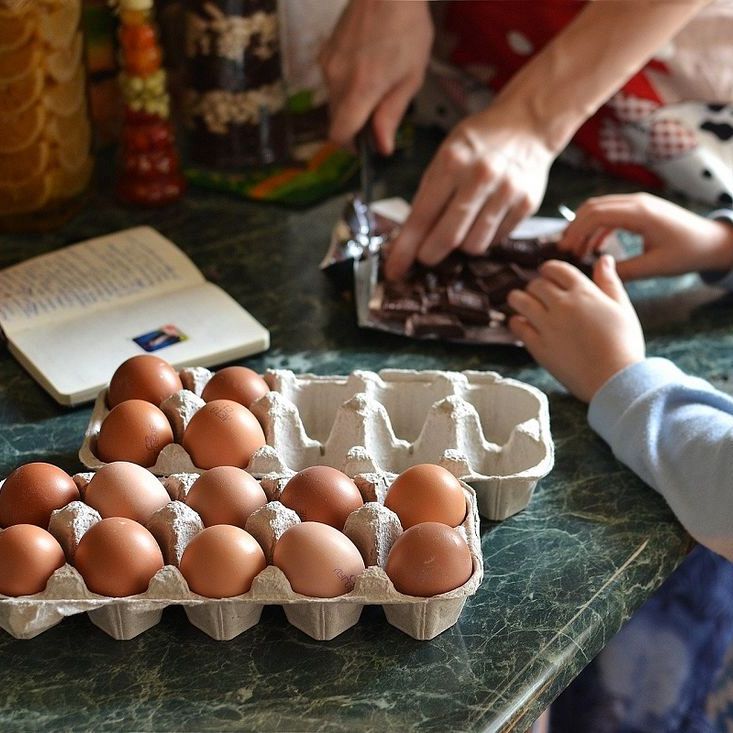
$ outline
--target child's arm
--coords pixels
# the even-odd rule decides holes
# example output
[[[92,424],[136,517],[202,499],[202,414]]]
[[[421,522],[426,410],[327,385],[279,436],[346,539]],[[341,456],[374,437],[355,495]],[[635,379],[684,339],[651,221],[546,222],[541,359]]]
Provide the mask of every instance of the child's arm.
[[[647,194],[625,194],[591,198],[579,208],[575,220],[568,226],[559,247],[583,256],[597,249],[612,228],[622,228],[639,233],[644,239],[644,251],[641,255],[618,263],[618,272],[623,281],[649,277],[677,275],[695,271],[725,273],[733,268],[733,222],[701,217],[663,199]]]
[[[643,337],[636,315],[608,256],[602,257],[595,269],[593,282],[567,263],[552,261],[542,266],[541,277],[531,282],[525,291],[512,291],[508,301],[519,313],[510,322],[513,332],[523,340],[535,359],[569,388],[580,399],[590,402],[589,419],[591,426],[609,443],[615,455],[665,498],[681,523],[698,541],[733,561],[733,400],[702,380],[689,377],[665,359],[645,359]]]

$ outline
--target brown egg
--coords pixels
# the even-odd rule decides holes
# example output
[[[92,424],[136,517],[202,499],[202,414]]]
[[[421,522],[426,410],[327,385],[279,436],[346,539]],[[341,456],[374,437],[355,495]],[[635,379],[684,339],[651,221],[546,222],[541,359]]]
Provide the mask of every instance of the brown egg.
[[[246,468],[254,451],[266,444],[265,437],[259,422],[247,408],[232,400],[215,400],[201,407],[192,417],[183,435],[183,446],[197,467],[203,469],[208,469],[224,465]]]
[[[217,525],[205,528],[191,540],[185,550],[180,563],[180,569],[190,588],[194,593],[213,598],[223,598],[241,595],[249,591],[253,580],[267,565],[264,554],[254,537],[241,528],[227,525]]]
[[[419,464],[409,468],[399,475],[388,490],[385,500],[385,506],[397,514],[404,529],[425,522],[440,522],[454,528],[462,523],[466,514],[466,499],[460,483],[450,472],[440,466],[432,464]]]
[[[337,597],[353,590],[355,580],[365,569],[362,557],[355,545],[341,532],[326,524],[308,521],[291,527],[283,533],[275,546],[273,557],[273,564],[281,569],[286,576],[294,592],[313,597]]]
[[[135,399],[144,400],[158,406],[162,401],[183,388],[179,375],[173,367],[161,358],[148,354],[131,357],[119,366],[112,377],[109,385],[107,397],[107,403],[110,409],[127,400]]]
[[[327,466],[313,466],[297,473],[286,483],[280,498],[281,503],[295,511],[303,521],[323,522],[341,531],[349,514],[363,505],[363,499],[354,482],[342,472]]]
[[[240,468],[232,466],[220,466],[206,471],[194,482],[186,498],[186,503],[199,514],[205,526],[224,524],[236,526],[243,529],[249,517],[254,511],[267,503],[267,498],[259,483],[248,473]]]
[[[51,464],[40,462],[35,462],[22,465],[14,470],[7,478],[0,489],[0,526],[8,526],[16,524],[32,524],[47,529],[52,511],[58,509],[79,498],[79,492],[71,476],[61,469]]]
[[[263,378],[256,372],[246,367],[240,366],[231,366],[216,372],[204,388],[202,398],[207,402],[220,399],[228,399],[239,403],[249,408],[252,403],[271,390]]]
[[[154,465],[162,448],[173,442],[173,432],[167,417],[159,408],[146,401],[133,399],[121,403],[114,407],[103,420],[97,439],[96,454],[103,462],[128,461],[147,467]]]
[[[44,529],[32,524],[16,524],[0,532],[0,594],[8,596],[19,596],[32,595],[44,590],[52,573],[66,563],[62,548],[54,537]]]
[[[139,594],[146,591],[152,578],[164,565],[161,550],[151,533],[140,524],[127,518],[115,517],[103,519],[91,527],[81,538],[74,559],[74,564],[91,592],[112,597],[121,597]]]
[[[468,545],[457,530],[439,522],[426,522],[407,529],[395,542],[390,551],[385,568],[387,574],[398,591],[407,595],[422,597],[429,597],[453,590],[467,582],[473,571],[473,563]]]
[[[85,502],[100,513],[103,518],[114,517],[125,517],[144,524],[150,519],[151,515],[170,502],[170,497],[159,480],[145,468],[129,462],[117,461],[102,467],[94,474],[86,489]]]

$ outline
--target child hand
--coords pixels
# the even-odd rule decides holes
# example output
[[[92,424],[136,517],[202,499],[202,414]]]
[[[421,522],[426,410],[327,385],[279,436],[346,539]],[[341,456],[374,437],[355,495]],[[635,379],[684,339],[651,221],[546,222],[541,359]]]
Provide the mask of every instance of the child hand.
[[[622,195],[611,195],[590,199],[578,209],[575,220],[568,226],[559,247],[580,256],[586,255],[599,248],[612,228],[622,228],[638,233],[644,237],[644,252],[640,255],[617,263],[617,272],[623,281],[658,276],[670,276],[699,271],[727,271],[733,267],[733,226],[723,222],[707,219],[660,198],[644,193]]]
[[[605,254],[595,265],[593,282],[568,263],[552,260],[541,266],[539,277],[529,283],[526,290],[513,290],[508,297],[508,303],[519,314],[511,318],[509,325],[512,332],[522,340],[533,357],[582,401],[589,402],[604,383],[624,368],[645,358],[645,347],[642,329],[632,305],[616,272],[612,258]]]

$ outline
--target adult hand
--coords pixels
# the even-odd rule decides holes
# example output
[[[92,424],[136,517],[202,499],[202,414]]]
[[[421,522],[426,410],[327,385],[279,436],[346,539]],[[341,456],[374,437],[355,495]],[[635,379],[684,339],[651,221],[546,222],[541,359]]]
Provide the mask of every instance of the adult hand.
[[[559,247],[580,256],[588,254],[598,249],[612,228],[622,228],[638,233],[644,237],[643,254],[617,263],[618,274],[624,281],[657,276],[671,276],[697,271],[727,271],[733,267],[733,226],[724,222],[707,219],[665,200],[649,194],[612,195],[590,199],[577,210],[575,220],[567,227]]]
[[[393,153],[395,133],[408,104],[422,84],[433,40],[433,26],[427,3],[423,0],[400,2],[385,0],[351,0],[318,57],[328,89],[331,109],[330,138],[341,146],[348,144],[371,116],[373,131],[378,151],[384,155]]]
[[[521,220],[536,210],[544,195],[548,172],[555,155],[519,111],[497,100],[492,106],[463,120],[446,138],[425,172],[413,202],[410,216],[390,248],[385,267],[386,276],[393,280],[402,278],[415,260],[429,266],[436,264],[457,248],[474,255],[483,253],[492,242],[509,234]]]
[[[581,400],[589,402],[606,381],[626,367],[644,359],[645,349],[643,333],[634,309],[615,270],[613,258],[604,254],[596,264],[592,281],[568,263],[555,260],[549,261],[540,268],[540,277],[532,280],[525,290],[513,290],[508,297],[508,303],[519,313],[510,320],[510,330],[522,340],[533,357]]]

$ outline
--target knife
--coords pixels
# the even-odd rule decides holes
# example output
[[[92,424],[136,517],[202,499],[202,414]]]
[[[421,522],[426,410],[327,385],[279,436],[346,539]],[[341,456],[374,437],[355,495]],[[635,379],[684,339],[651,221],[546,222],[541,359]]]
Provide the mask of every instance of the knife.
[[[371,131],[371,118],[356,135],[356,143],[360,164],[360,192],[358,197],[363,205],[362,212],[364,216],[360,217],[362,225],[360,233],[370,242],[374,233],[374,222],[371,207],[373,200],[374,170],[374,146]]]

